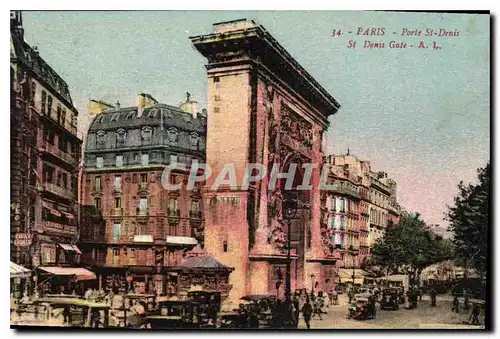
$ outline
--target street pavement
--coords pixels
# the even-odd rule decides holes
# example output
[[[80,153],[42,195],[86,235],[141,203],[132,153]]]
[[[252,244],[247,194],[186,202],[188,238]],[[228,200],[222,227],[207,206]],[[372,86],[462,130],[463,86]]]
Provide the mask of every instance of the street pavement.
[[[451,329],[484,329],[484,326],[477,326],[467,325],[463,323],[468,321],[471,311],[466,311],[462,310],[458,313],[451,312],[451,299],[447,296],[437,296],[437,307],[431,307],[429,297],[423,299],[414,310],[406,310],[401,304],[399,310],[394,311],[378,310],[375,319],[361,321],[359,320],[347,319],[348,307],[348,301],[346,296],[341,294],[338,306],[330,306],[327,311],[329,313],[322,315],[323,320],[319,320],[317,316],[311,320],[311,328],[314,329],[417,329]],[[307,327],[302,317],[299,322],[299,328],[305,329]],[[480,319],[481,324],[484,324],[484,314],[481,314]],[[463,307],[463,303],[459,306]]]

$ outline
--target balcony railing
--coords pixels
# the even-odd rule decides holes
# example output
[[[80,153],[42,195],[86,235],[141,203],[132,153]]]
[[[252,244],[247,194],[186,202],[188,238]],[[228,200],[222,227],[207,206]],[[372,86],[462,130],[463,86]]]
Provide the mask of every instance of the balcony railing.
[[[173,210],[175,209],[168,209],[167,212],[168,217],[177,218],[181,217],[180,216],[180,211],[179,209]]]
[[[147,209],[138,209],[137,211],[137,215],[142,216],[147,216],[149,212],[149,210]]]
[[[355,190],[350,189],[339,185],[335,185],[335,183],[330,190],[332,192],[348,195],[358,198],[360,197],[359,192]]]
[[[112,215],[117,216],[122,216],[123,212],[123,208],[113,208],[111,212],[112,212]]]
[[[201,219],[202,217],[202,212],[200,211],[189,211],[189,217],[192,219]]]
[[[77,230],[76,226],[68,225],[63,224],[51,221],[45,221],[44,226],[44,228],[51,230],[56,230],[60,232],[68,233],[73,235],[77,235]]]
[[[50,192],[65,198],[70,199],[74,199],[75,197],[71,189],[61,187],[51,183],[45,183],[44,185],[44,189]]]
[[[52,154],[56,156],[60,159],[71,165],[75,166],[77,165],[77,161],[74,156],[68,153],[63,151],[60,149],[55,145],[50,144],[48,141],[44,141],[42,145],[41,150],[50,154]]]

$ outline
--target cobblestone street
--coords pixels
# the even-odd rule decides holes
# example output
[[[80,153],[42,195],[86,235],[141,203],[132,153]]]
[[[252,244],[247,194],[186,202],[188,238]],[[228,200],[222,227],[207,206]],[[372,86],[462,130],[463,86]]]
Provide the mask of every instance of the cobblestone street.
[[[377,310],[377,314],[375,319],[362,321],[350,319],[347,319],[347,299],[341,296],[340,305],[330,307],[327,314],[322,315],[323,320],[319,320],[317,316],[311,321],[311,329],[338,329],[359,328],[396,329],[447,328],[481,329],[485,326],[478,326],[464,325],[463,322],[468,320],[470,315],[470,310],[466,312],[462,310],[459,314],[451,313],[451,299],[446,296],[438,296],[437,307],[430,307],[430,302],[428,298],[424,297],[424,301],[419,302],[418,309],[408,310],[403,307],[396,311]],[[306,328],[305,321],[301,318],[299,324],[299,328]],[[484,324],[484,313],[480,317],[481,324]]]

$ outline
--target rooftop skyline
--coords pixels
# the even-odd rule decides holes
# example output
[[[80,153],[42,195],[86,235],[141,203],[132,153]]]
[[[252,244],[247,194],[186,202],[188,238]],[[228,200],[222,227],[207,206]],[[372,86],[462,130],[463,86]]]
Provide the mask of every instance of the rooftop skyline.
[[[32,46],[37,46],[40,54],[69,85],[74,104],[79,109],[79,127],[88,128],[87,104],[89,99],[103,100],[112,104],[119,100],[122,107],[135,106],[136,93],[149,93],[161,103],[177,105],[184,101],[186,92],[192,93],[191,99],[198,101],[199,110],[206,107],[207,84],[204,58],[191,46],[189,36],[212,33],[212,23],[242,18],[252,19],[265,27],[279,42],[343,107],[330,120],[327,154],[350,153],[370,162],[374,171],[384,171],[398,183],[398,202],[409,211],[418,211],[428,223],[447,226],[443,219],[447,204],[452,204],[460,180],[475,181],[477,167],[483,167],[490,158],[489,109],[490,86],[489,71],[489,16],[463,14],[326,11],[300,12],[225,11],[221,12],[200,11],[124,12],[23,12],[26,41]],[[426,16],[426,26],[453,28],[462,32],[461,38],[449,37],[441,39],[443,50],[347,50],[347,36],[336,39],[331,36],[332,29],[355,29],[359,26],[402,28],[419,28],[422,16]],[[361,39],[376,41],[376,36]]]

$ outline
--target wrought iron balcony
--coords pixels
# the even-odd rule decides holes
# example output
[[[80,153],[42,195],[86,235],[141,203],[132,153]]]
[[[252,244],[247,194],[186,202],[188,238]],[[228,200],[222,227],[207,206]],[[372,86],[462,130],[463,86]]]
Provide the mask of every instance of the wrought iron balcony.
[[[57,195],[71,200],[76,198],[71,189],[61,187],[51,183],[45,183],[43,188],[47,191]]]

